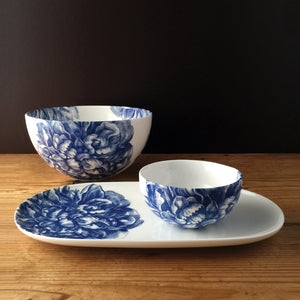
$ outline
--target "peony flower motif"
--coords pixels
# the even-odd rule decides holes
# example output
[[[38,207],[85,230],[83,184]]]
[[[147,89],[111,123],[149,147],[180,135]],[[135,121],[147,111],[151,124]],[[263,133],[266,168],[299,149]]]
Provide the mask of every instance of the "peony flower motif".
[[[33,233],[50,237],[63,238],[86,239],[106,239],[124,237],[130,229],[137,227],[143,223],[138,212],[128,206],[131,204],[122,195],[112,191],[104,191],[100,185],[94,184],[86,185],[82,190],[76,189],[71,189],[67,186],[50,190],[34,196],[20,205],[16,215],[16,219],[20,226],[26,230]]]
[[[63,121],[76,120],[80,117],[79,116],[78,110],[76,106],[71,106],[67,107],[62,107],[50,108],[35,110],[28,114],[32,117],[49,120],[56,120]]]
[[[88,122],[70,121],[66,122],[46,121],[37,123],[37,140],[36,147],[38,152],[41,156],[49,165],[62,173],[78,179],[86,180],[89,179],[96,179],[116,174],[128,165],[132,156],[133,148],[130,142],[133,136],[134,130],[129,119],[124,121],[100,122]]]
[[[145,117],[149,115],[149,111],[144,109],[135,108],[123,107],[115,106],[111,106],[111,111],[117,116],[122,118],[123,119],[133,119]]]
[[[188,228],[203,227],[213,223],[225,217],[232,209],[234,205],[238,200],[241,188],[241,181],[238,182],[227,187],[223,187],[208,189],[187,189],[161,186],[147,181],[147,195],[145,195],[145,200],[153,212],[164,220]],[[218,199],[219,203],[211,199]]]

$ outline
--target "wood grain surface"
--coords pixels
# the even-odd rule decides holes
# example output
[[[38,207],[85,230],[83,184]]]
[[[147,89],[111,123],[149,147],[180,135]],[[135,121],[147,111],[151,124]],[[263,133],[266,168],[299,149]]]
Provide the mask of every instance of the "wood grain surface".
[[[21,233],[14,224],[14,212],[20,203],[35,194],[51,188],[73,183],[74,180],[53,170],[36,154],[2,154],[0,158],[0,299],[171,299],[300,299],[300,154],[142,154],[131,167],[122,173],[108,180],[111,181],[137,181],[139,168],[154,161],[179,158],[208,160],[226,164],[237,168],[244,174],[244,184],[243,188],[264,195],[280,206],[285,215],[285,224],[279,233],[264,241],[247,245],[213,248],[157,249],[84,248],[62,246],[39,242],[28,237]]]

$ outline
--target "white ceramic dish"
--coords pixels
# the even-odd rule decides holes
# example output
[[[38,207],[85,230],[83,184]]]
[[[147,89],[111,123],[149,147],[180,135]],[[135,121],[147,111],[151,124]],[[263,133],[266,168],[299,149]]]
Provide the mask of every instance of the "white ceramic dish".
[[[38,208],[41,212],[37,212],[28,207],[35,201],[42,201],[39,203],[48,203],[49,198],[55,198],[55,189],[50,190],[32,197],[23,202],[17,209],[15,215],[15,221],[19,230],[29,237],[45,242],[56,244],[72,246],[95,247],[156,248],[210,247],[238,245],[256,242],[271,237],[279,231],[284,223],[284,215],[281,209],[270,200],[258,194],[244,190],[242,190],[239,201],[231,213],[224,219],[215,224],[199,229],[185,229],[165,222],[153,214],[146,204],[140,192],[138,182],[105,182],[92,185],[97,189],[101,186],[103,190],[123,195],[130,202],[125,205],[129,210],[127,221],[121,220],[122,226],[130,223],[131,228],[122,228],[120,234],[112,234],[110,238],[96,238],[87,234],[82,238],[72,238],[56,236],[54,222],[60,222],[72,231],[71,221],[58,221],[58,215],[61,211],[61,207],[54,213],[49,212],[53,206],[46,208]],[[56,188],[66,196],[67,191],[74,198],[74,190],[86,195],[90,193],[99,198],[92,190],[88,191],[92,183],[85,183]],[[93,215],[93,204],[88,205],[79,201],[74,214],[88,211]],[[87,217],[81,217],[85,224],[89,224],[91,232],[100,232],[94,229],[96,225],[91,223]],[[43,225],[43,230],[41,230],[34,219],[41,213],[43,220],[39,222]],[[50,229],[54,229],[54,237],[47,236],[42,231]],[[82,227],[76,233],[82,234]],[[63,198],[54,200],[59,202]]]
[[[148,110],[144,109],[120,106],[110,106],[101,105],[97,106],[76,106],[54,107],[38,109],[25,113],[26,126],[31,140],[36,150],[49,166],[66,175],[82,181],[101,180],[107,177],[113,176],[123,171],[131,165],[142,151],[148,139],[152,122],[152,113]]]
[[[231,211],[239,199],[242,187],[242,176],[241,172],[234,168],[225,165],[212,162],[196,160],[167,160],[155,162],[144,166],[139,172],[139,176],[140,190],[144,197],[146,203],[156,216],[167,222],[186,228],[196,228],[205,227],[215,223],[227,216]]]

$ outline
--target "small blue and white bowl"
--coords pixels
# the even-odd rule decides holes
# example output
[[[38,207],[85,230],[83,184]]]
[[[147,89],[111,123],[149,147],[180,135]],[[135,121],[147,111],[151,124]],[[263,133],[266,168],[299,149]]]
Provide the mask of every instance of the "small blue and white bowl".
[[[31,140],[36,150],[40,155],[51,167],[64,174],[79,180],[96,180],[108,177],[121,172],[131,165],[143,149],[146,143],[150,132],[152,119],[152,113],[148,110],[136,108],[113,106],[72,106],[68,107],[59,107],[40,109],[28,112],[25,115],[27,129]]]
[[[141,191],[147,204],[154,213],[163,220],[186,228],[200,228],[217,222],[229,214],[239,198],[242,186],[242,176],[241,172],[234,168],[220,164],[211,162],[195,160],[169,160],[152,163],[142,168],[139,173],[139,182]]]

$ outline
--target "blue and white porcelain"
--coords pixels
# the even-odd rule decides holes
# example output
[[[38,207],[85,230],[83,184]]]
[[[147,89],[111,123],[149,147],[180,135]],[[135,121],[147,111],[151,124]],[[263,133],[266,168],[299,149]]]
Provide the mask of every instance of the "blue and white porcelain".
[[[95,180],[114,175],[124,170],[131,165],[143,149],[146,143],[150,132],[152,119],[152,113],[148,110],[136,108],[113,106],[72,106],[68,107],[59,107],[39,109],[25,113],[25,118],[28,132],[31,140],[36,150],[40,155],[51,167],[64,174],[80,180]]]
[[[204,227],[217,222],[229,214],[239,199],[242,186],[242,173],[235,168],[211,162],[191,160],[170,160],[153,163],[142,168],[139,173],[140,188],[146,202],[154,214],[167,222],[187,228],[195,228]]]
[[[16,212],[15,217],[16,223],[24,230],[33,234],[56,238],[83,239],[109,239],[120,238],[126,236],[129,230],[142,224],[143,222],[138,212],[130,207],[130,201],[125,199],[123,195],[110,190],[105,191],[100,184],[89,184],[81,188],[71,188],[71,186],[65,186],[49,190],[36,195],[28,199],[20,205]]]
[[[53,189],[34,196],[21,203],[15,212],[15,222],[19,230],[28,237],[43,242],[69,246],[92,247],[161,248],[230,246],[256,242],[271,237],[279,231],[284,223],[284,215],[280,208],[272,201],[260,195],[245,190],[241,191],[240,199],[229,216],[216,224],[199,229],[187,229],[170,224],[156,217],[151,211],[140,193],[139,182],[124,182],[81,183]]]

